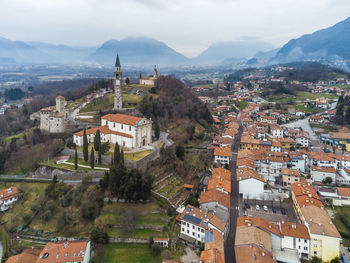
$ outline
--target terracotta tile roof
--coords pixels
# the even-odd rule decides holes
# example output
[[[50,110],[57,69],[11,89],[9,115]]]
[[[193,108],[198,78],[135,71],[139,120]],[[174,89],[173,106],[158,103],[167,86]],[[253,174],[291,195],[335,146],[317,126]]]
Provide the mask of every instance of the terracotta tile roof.
[[[271,237],[270,233],[267,232],[255,226],[238,226],[236,230],[235,245],[242,245],[255,243],[269,251],[272,251]]]
[[[280,231],[278,226],[260,217],[250,217],[242,216],[244,217],[239,217],[237,220],[237,227],[242,226],[254,226],[259,228],[265,231],[276,235],[280,237],[284,237],[283,236]]]
[[[143,118],[139,117],[131,116],[132,115],[118,114],[108,114],[104,116],[100,119],[104,119],[113,122],[120,123],[128,125],[130,125],[134,126],[138,124]]]
[[[281,168],[281,171],[282,175],[291,176],[295,176],[300,177],[301,173],[300,175],[300,171],[295,169]]]
[[[200,258],[200,262],[205,263],[217,263],[221,262],[223,263],[225,262],[224,258],[224,241],[223,237],[219,232],[214,229],[210,229],[212,230],[207,230],[205,234],[206,234],[205,240],[206,240],[204,249],[205,249],[201,254]]]
[[[212,202],[217,202],[222,205],[228,208],[230,208],[230,197],[229,195],[219,191],[215,189],[212,189],[205,192],[202,192],[200,198],[200,204]]]
[[[213,171],[212,175],[208,182],[208,190],[214,189],[218,189],[223,190],[230,193],[231,191],[231,173],[229,170],[222,168],[214,168]]]
[[[4,201],[14,197],[18,195],[19,191],[20,190],[16,187],[9,187],[11,188],[4,189],[0,191],[0,200]]]
[[[237,160],[236,166],[238,167],[243,166],[247,166],[252,168],[255,169],[255,166],[254,161],[248,158],[241,158]]]
[[[231,176],[231,174],[230,170],[220,167],[218,168],[213,168],[212,173],[212,177],[220,177],[224,178],[228,180],[230,180]]]
[[[272,146],[275,147],[282,147],[282,144],[280,142],[276,141],[272,141]]]
[[[324,235],[338,238],[340,239],[341,237],[337,229],[333,223],[332,222],[326,210],[313,205],[311,206],[302,207],[301,209],[302,213],[309,226],[310,234]]]
[[[312,186],[311,184],[307,183],[293,183],[291,186],[292,191],[296,197],[301,196],[306,196],[320,200],[320,199],[316,191]]]
[[[226,129],[224,133],[224,135],[228,135],[232,137],[234,137],[238,132],[238,130],[234,129]]]
[[[211,213],[207,212],[204,211],[190,205],[187,205],[184,211],[180,214],[178,219],[181,221],[182,220],[201,227],[205,229],[209,229],[209,224],[211,224],[221,231],[224,232],[224,231],[226,227],[226,223],[219,218],[215,215]],[[199,220],[198,223],[193,222],[186,219],[186,215],[188,215],[196,218]]]
[[[41,113],[43,111],[58,112],[57,111],[55,106],[52,106],[48,107],[40,109]]]
[[[49,263],[78,262],[84,260],[85,251],[88,243],[88,241],[63,241],[61,242],[48,242],[40,254],[39,259],[35,263]],[[48,253],[48,257],[44,258],[40,258],[46,253]]]
[[[86,130],[86,135],[95,134],[99,129],[102,134],[113,134],[118,135],[123,137],[132,138],[133,138],[133,136],[129,134],[118,132],[114,131],[109,129],[108,125],[104,125],[99,127],[93,128]],[[82,130],[78,132],[73,135],[80,136],[83,136],[84,132],[84,130]]]
[[[214,150],[214,156],[224,156],[231,157],[231,149],[226,147],[215,147]]]
[[[153,237],[153,240],[156,241],[169,241],[169,238]]]
[[[249,168],[243,167],[244,168],[240,168],[236,169],[237,175],[237,181],[240,181],[248,179],[253,178],[260,181],[265,182],[264,177],[255,170]]]
[[[6,262],[7,263],[35,263],[37,261],[38,257],[38,255],[36,255],[28,253],[23,252],[23,253],[10,257]]]
[[[247,245],[243,245],[235,246],[236,263],[277,263],[272,253],[262,248],[255,244],[251,244]]]
[[[350,188],[342,187],[337,187],[338,194],[341,196],[345,196],[350,197]]]
[[[332,156],[326,153],[310,152],[308,154],[309,159],[313,159],[317,161],[325,161],[332,162],[335,160],[331,157]]]
[[[218,250],[214,248],[214,249],[205,250],[201,252],[200,261],[202,263],[224,263],[224,257]]]
[[[281,233],[285,236],[287,236],[304,239],[310,240],[310,237],[309,232],[305,224],[299,224],[291,222],[285,221],[281,221],[280,224]]]
[[[316,166],[312,166],[312,171],[319,172],[327,173],[331,173],[335,174],[336,172],[336,170],[332,167],[327,167],[319,166],[321,167]]]

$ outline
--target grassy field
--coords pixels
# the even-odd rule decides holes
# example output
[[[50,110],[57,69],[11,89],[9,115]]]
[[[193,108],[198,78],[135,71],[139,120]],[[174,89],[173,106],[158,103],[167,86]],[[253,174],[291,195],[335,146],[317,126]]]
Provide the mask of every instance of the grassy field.
[[[128,104],[137,104],[141,102],[143,98],[143,96],[131,94],[124,94],[122,95],[123,97],[123,103]]]
[[[325,97],[329,99],[336,99],[339,97],[333,94],[319,93],[314,93],[303,91],[297,93],[297,96],[292,96],[284,94],[282,95],[272,96],[268,96],[266,99],[269,101],[284,103],[302,101],[308,101],[306,100],[313,101],[317,99],[315,98]]]
[[[248,106],[248,102],[244,101],[240,101],[239,103],[238,101],[238,107],[240,111],[241,109],[241,111],[247,107]]]
[[[313,114],[318,113],[323,111],[325,110],[309,106],[305,108],[304,105],[305,104],[298,104],[293,107],[297,110],[306,111],[304,112]]]
[[[138,160],[143,158],[153,152],[153,150],[144,150],[146,151],[142,151],[134,153],[124,153],[124,158],[130,160]]]
[[[79,111],[82,113],[87,112],[95,112],[101,110],[109,110],[113,109],[114,102],[114,98],[113,94],[109,94],[109,95],[94,100],[89,103]]]
[[[52,159],[50,160],[41,162],[40,165],[44,166],[48,166],[53,168],[57,168],[69,170],[75,170],[74,167],[74,165],[63,163],[57,164],[56,165]],[[86,162],[82,159],[78,158],[78,163],[79,165],[83,165],[90,166],[89,160],[88,162]],[[78,171],[86,171],[93,170],[89,167],[84,167],[78,166],[77,172]],[[103,168],[109,168],[109,166],[104,165],[100,165],[95,163],[95,169],[96,167]],[[69,160],[67,161],[74,164],[74,157],[71,156]],[[95,156],[96,158],[96,155]]]
[[[168,236],[166,232],[153,230],[151,229],[134,229],[131,234],[129,234],[125,237],[131,238],[144,239],[148,239],[151,237],[166,237]],[[108,233],[109,237],[123,237],[122,229],[121,228],[113,227],[108,230]]]
[[[106,249],[105,254],[104,252],[103,262],[114,262],[127,263],[131,262],[136,263],[154,263],[161,262],[161,256],[153,256],[151,250],[148,245],[124,244],[109,244]]]
[[[327,133],[332,132],[336,132],[337,130],[337,128],[332,126],[319,124],[311,124],[309,125],[313,128],[320,129],[324,130],[321,132]]]
[[[332,220],[334,224],[337,228],[342,237],[344,242],[344,246],[346,247],[350,246],[350,228],[345,225],[340,216],[342,212],[348,219],[350,216],[350,207],[344,207],[346,206],[343,207],[335,207],[333,210],[334,214],[334,218]]]

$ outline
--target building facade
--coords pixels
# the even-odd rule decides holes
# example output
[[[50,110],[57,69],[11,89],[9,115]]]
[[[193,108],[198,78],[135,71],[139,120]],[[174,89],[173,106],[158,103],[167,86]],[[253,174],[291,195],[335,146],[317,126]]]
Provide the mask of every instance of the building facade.
[[[57,97],[56,98],[56,106],[52,106],[44,108],[40,110],[40,130],[45,133],[64,133],[66,130],[68,119],[69,111],[67,107],[66,106],[67,103],[64,97],[60,96],[59,96]]]

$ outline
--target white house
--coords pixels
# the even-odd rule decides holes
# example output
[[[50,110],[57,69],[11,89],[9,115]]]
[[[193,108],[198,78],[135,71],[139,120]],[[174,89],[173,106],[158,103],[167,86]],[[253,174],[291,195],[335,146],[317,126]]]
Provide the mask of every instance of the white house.
[[[182,213],[178,215],[177,220],[181,223],[180,228],[181,226],[179,237],[185,241],[197,245],[203,245],[205,242],[205,230],[214,229],[223,235],[225,240],[228,232],[228,224],[227,224],[215,215],[212,213],[206,212],[198,208],[194,207],[188,204],[185,209]]]
[[[4,189],[0,191],[0,209],[1,211],[5,211],[9,208],[11,204],[18,200],[19,189],[16,187],[9,187],[11,188]]]
[[[256,199],[260,200],[263,199],[264,191],[264,186],[265,182],[264,177],[257,172],[257,171],[247,168],[240,168],[236,170],[237,174],[237,180],[239,184],[239,193],[241,198],[246,199]]]
[[[321,182],[328,177],[332,178],[332,183],[335,183],[336,171],[334,168],[330,167],[322,167],[312,166],[311,171],[311,177],[314,182]]]
[[[164,238],[154,237],[153,240],[154,244],[158,244],[160,247],[164,247],[168,248],[169,244],[169,238]]]
[[[285,249],[290,249],[297,250],[298,252],[299,258],[304,259],[309,259],[310,251],[310,236],[308,228],[303,224],[292,223],[292,222],[281,221],[279,224],[280,230],[283,236],[282,241],[282,248]]]
[[[274,125],[270,125],[270,129],[272,136],[272,137],[277,138],[283,138],[283,130],[280,125],[276,124],[272,124]]]
[[[35,263],[48,262],[71,263],[86,263],[90,262],[91,246],[91,242],[87,240],[88,241],[82,241],[78,240],[76,241],[68,241],[52,242],[48,242],[44,248],[41,252],[38,259]]]
[[[304,148],[305,148],[309,147],[310,139],[308,132],[304,131],[302,132],[301,132],[296,136],[295,140],[297,145],[299,145]]]
[[[218,163],[222,165],[228,165],[230,161],[231,155],[231,149],[226,147],[215,147],[214,150],[214,162]]]
[[[152,122],[145,118],[122,114],[109,114],[101,117],[101,127],[94,128],[86,130],[87,138],[89,143],[93,142],[97,130],[100,130],[101,136],[101,142],[108,142],[112,144],[118,144],[123,147],[132,149],[136,148],[140,148],[144,146],[152,143]],[[73,140],[76,145],[81,146],[83,145],[83,138],[84,130],[78,132],[73,135]]]

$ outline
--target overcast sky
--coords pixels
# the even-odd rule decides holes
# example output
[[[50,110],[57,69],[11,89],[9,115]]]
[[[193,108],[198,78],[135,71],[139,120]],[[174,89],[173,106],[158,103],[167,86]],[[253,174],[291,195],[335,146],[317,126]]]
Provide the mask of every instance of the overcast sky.
[[[214,42],[231,41],[248,37],[257,37],[278,47],[290,39],[323,28],[328,27],[350,16],[350,0],[0,0],[0,36],[13,40],[36,41],[44,41],[58,44],[81,45],[99,45],[110,39],[120,39],[130,36],[143,36],[152,37],[165,42],[171,47],[188,56],[193,56],[198,54]]]

